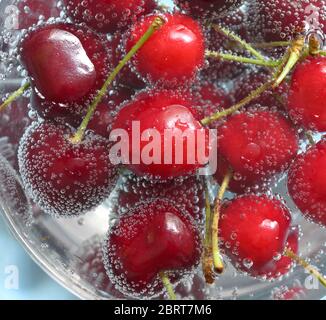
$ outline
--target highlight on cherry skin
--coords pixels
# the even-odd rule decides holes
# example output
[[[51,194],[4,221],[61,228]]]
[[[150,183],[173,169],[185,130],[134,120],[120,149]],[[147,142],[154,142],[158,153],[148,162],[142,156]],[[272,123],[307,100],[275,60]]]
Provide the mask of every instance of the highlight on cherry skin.
[[[14,163],[26,192],[41,217],[50,221],[90,221],[93,217],[98,233],[87,238],[72,255],[79,258],[71,264],[82,282],[109,298],[138,299],[193,299],[196,295],[209,299],[216,297],[251,299],[260,296],[254,291],[247,294],[247,287],[265,286],[270,298],[293,298],[309,272],[321,285],[323,291],[326,286],[324,260],[318,260],[309,245],[317,233],[326,237],[326,150],[326,49],[325,44],[326,0],[294,1],[198,0],[173,0],[174,8],[169,8],[157,0],[63,0],[18,0],[18,26],[15,30],[16,41],[11,43],[0,30],[1,75],[3,80],[22,78],[21,88],[0,88],[0,134],[9,136],[15,155]],[[103,212],[104,219],[109,222],[104,234],[96,212]],[[173,137],[168,145],[167,130],[181,134],[181,141]],[[310,25],[308,17],[316,12],[318,25]],[[279,289],[299,278],[300,284],[291,285],[289,291]],[[200,158],[201,153],[212,156],[203,163]],[[122,131],[128,136],[126,141],[118,133]],[[325,251],[318,237],[320,252]],[[211,161],[217,165],[211,173]],[[191,134],[198,137],[189,143]],[[118,145],[120,152],[112,154]]]

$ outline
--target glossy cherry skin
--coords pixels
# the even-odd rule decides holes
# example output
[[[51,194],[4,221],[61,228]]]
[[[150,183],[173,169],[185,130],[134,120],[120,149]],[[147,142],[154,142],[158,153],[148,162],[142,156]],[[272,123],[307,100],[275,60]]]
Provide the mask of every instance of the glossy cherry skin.
[[[84,23],[88,26],[99,32],[106,33],[114,33],[117,31],[123,31],[132,23],[138,19],[138,18],[151,12],[156,8],[156,4],[154,0],[90,0],[86,1],[74,0],[64,0],[68,14],[78,23]]]
[[[270,280],[279,278],[285,275],[290,272],[293,267],[294,263],[292,259],[282,254],[274,260],[260,270],[253,270],[253,276],[259,276],[265,279],[270,279]],[[290,249],[293,253],[298,254],[299,246],[299,229],[296,225],[295,227],[291,227],[286,243],[286,248]]]
[[[241,179],[250,185],[261,181],[285,170],[286,170],[298,152],[298,136],[291,124],[281,113],[260,109],[252,109],[241,113],[232,115],[218,128],[218,152],[229,164],[232,169],[239,175],[237,179]]]
[[[326,130],[326,57],[317,57],[315,58],[309,58],[302,63],[298,64],[292,76],[291,81],[288,102],[288,110],[291,117],[296,123],[306,129],[310,129],[322,132]]]
[[[288,176],[288,190],[290,195],[297,206],[306,218],[325,227],[326,225],[326,140],[323,140],[309,149],[306,153],[299,155],[293,164],[291,165]]]
[[[192,107],[192,101],[185,98],[174,91],[166,90],[153,90],[149,92],[145,91],[135,96],[132,101],[124,105],[117,116],[113,129],[123,129],[128,133],[130,153],[128,159],[123,159],[129,169],[138,175],[143,175],[160,179],[166,179],[193,174],[199,168],[203,166],[199,160],[200,150],[206,153],[208,146],[207,135],[207,131],[195,117]],[[183,133],[187,130],[187,132],[196,135],[197,137],[202,135],[205,139],[205,145],[201,145],[199,139],[195,138],[195,152],[197,150],[194,161],[187,161],[187,137],[183,137],[183,158],[180,165],[176,162],[177,157],[175,153],[179,152],[178,145],[174,138],[171,145],[172,150],[172,154],[165,154],[165,138],[165,130],[174,130]],[[135,121],[139,123],[141,136],[147,129],[155,129],[161,138],[158,142],[158,146],[155,150],[161,150],[157,156],[157,163],[145,163],[144,159],[141,155],[147,155],[146,151],[147,141],[140,141],[140,154],[139,164],[132,160],[137,158],[137,149],[132,147],[132,140],[137,141],[138,137],[133,134],[132,126]],[[167,165],[166,156],[171,156],[171,162]]]
[[[195,21],[187,16],[176,13],[174,14],[166,14],[162,16],[166,22],[145,44],[138,52],[132,62],[138,73],[152,83],[158,83],[167,87],[176,87],[190,85],[193,81],[198,71],[204,64],[204,54],[205,48],[204,43],[204,39],[200,25]],[[132,26],[126,42],[126,51],[128,51],[134,46],[156,17],[154,14],[146,17]]]
[[[99,205],[110,193],[117,180],[117,169],[110,163],[109,154],[110,146],[104,138],[91,134],[87,135],[81,143],[73,144],[68,140],[73,134],[72,130],[65,126],[53,124],[49,122],[34,122],[26,131],[20,143],[19,150],[19,169],[24,185],[36,203],[46,212],[55,216],[75,216],[85,213]]]
[[[253,37],[258,40],[267,42],[276,41],[287,41],[292,40],[299,34],[307,33],[308,30],[317,31],[312,28],[320,29],[320,32],[325,33],[326,31],[326,20],[325,16],[326,10],[326,2],[323,0],[299,1],[285,0],[264,0],[262,1],[253,2],[249,8],[249,15],[253,16],[254,20],[251,28]],[[310,16],[319,21],[317,26],[309,26],[307,29],[306,21],[309,21]]]
[[[221,210],[221,217],[219,225],[219,234],[221,247],[236,268],[242,271],[254,274],[271,263],[275,262],[274,258],[284,252],[291,222],[291,216],[288,210],[279,200],[271,199],[264,195],[260,196],[254,195],[247,195],[236,198],[231,201],[224,204]]]
[[[26,29],[39,22],[41,16],[46,20],[52,17],[59,17],[60,11],[57,6],[57,2],[54,0],[21,0],[17,3],[17,7],[19,10],[18,21],[18,25],[19,29]]]
[[[141,202],[158,199],[164,199],[173,203],[175,207],[187,212],[193,217],[196,223],[200,223],[203,219],[205,207],[205,187],[203,179],[194,176],[185,178],[173,179],[168,181],[150,180],[130,174],[123,177],[123,181],[119,186],[117,199],[114,211],[120,215],[131,209],[140,201]]]
[[[110,67],[108,55],[104,40],[88,29],[84,27],[63,23],[58,23],[40,27],[34,30],[25,37],[21,44],[21,60],[28,72],[36,97],[34,106],[43,117],[48,118],[71,116],[78,114],[83,110],[87,108],[87,103],[98,89],[102,87]]]
[[[176,4],[183,10],[192,15],[199,18],[217,18],[222,16],[228,12],[228,11],[232,10],[238,6],[244,1],[241,0],[175,0]]]
[[[164,271],[169,271],[172,279],[182,276],[185,272],[190,270],[198,264],[201,252],[200,237],[198,232],[191,217],[185,214],[169,202],[160,200],[140,203],[120,218],[118,224],[111,229],[108,238],[107,246],[108,250],[107,254],[108,262],[107,270],[111,280],[124,294],[136,296],[141,294],[142,297],[157,294],[162,290],[162,285],[157,273]]]

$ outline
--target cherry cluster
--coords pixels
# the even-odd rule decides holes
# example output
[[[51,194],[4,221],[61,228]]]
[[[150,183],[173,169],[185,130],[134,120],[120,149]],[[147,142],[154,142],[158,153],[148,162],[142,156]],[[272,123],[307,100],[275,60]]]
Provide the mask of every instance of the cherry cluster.
[[[326,132],[326,61],[325,52],[313,34],[305,43],[307,28],[304,0],[293,9],[292,1],[259,1],[248,4],[240,0],[175,0],[175,11],[167,11],[152,0],[64,0],[64,10],[69,20],[51,19],[45,23],[39,23],[27,12],[21,15],[23,27],[28,28],[19,42],[19,58],[28,75],[28,81],[15,96],[27,89],[31,90],[31,105],[39,117],[26,130],[20,142],[18,155],[20,172],[26,191],[45,212],[57,217],[74,217],[88,212],[105,201],[117,185],[119,175],[118,196],[114,210],[119,219],[108,232],[103,251],[101,269],[105,266],[110,285],[125,295],[143,297],[158,295],[166,288],[170,297],[174,297],[173,288],[182,278],[192,274],[201,263],[206,280],[210,284],[223,269],[222,254],[239,270],[251,276],[269,280],[279,278],[290,271],[299,249],[299,227],[292,225],[291,213],[281,197],[273,197],[269,191],[271,184],[281,175],[288,172],[288,193],[306,218],[326,227],[326,140],[314,143],[310,132]],[[108,140],[113,129],[122,128],[132,136],[132,121],[139,121],[141,131],[154,128],[163,135],[165,129],[177,129],[182,132],[217,129],[218,165],[210,183],[221,185],[213,207],[207,191],[208,178],[195,175],[203,165],[197,161],[189,165],[185,156],[182,163],[160,164],[132,163],[118,166],[111,163],[109,151],[113,143]],[[59,14],[59,10],[51,10],[52,2],[21,0],[33,12],[48,18]],[[320,31],[326,32],[324,1],[315,0],[310,3],[321,12]],[[299,143],[305,140],[305,134],[311,138],[309,150],[299,154]],[[233,200],[223,201],[226,189],[234,194]],[[131,159],[135,152],[132,143],[129,147]],[[220,84],[227,78],[231,84],[226,87]],[[164,158],[164,148],[162,144],[160,157]],[[142,141],[139,149],[147,148]],[[184,143],[184,155],[188,151]]]

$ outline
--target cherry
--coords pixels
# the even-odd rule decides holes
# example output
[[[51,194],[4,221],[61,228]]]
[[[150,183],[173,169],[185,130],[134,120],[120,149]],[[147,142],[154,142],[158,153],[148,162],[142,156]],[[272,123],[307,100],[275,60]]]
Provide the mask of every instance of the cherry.
[[[275,258],[283,254],[285,248],[291,221],[291,216],[287,208],[278,200],[269,198],[265,195],[260,196],[254,195],[247,195],[236,198],[231,201],[227,202],[222,206],[219,227],[220,243],[225,253],[230,259],[233,265],[240,270],[251,274],[255,274],[273,262],[275,265]]]
[[[271,80],[271,75],[268,71],[260,70],[257,72],[252,71],[240,76],[234,80],[234,87],[231,93],[233,96],[235,101],[240,101],[248,96],[252,92],[259,87]],[[276,108],[282,110],[286,108],[288,96],[288,83],[284,82],[275,89],[271,90],[267,90],[261,95],[257,98],[252,101],[247,107],[260,105],[258,106],[267,107],[274,110]]]
[[[120,72],[118,76],[118,83],[137,89],[141,89],[145,87],[145,83],[138,75],[128,63]],[[116,66],[123,57],[123,39],[127,39],[128,35],[128,31],[126,35],[116,34],[111,40],[109,44],[109,50],[113,65]]]
[[[297,124],[302,126],[307,129],[317,130],[321,132],[326,131],[326,57],[307,58],[304,62],[298,64],[292,76],[290,87],[288,102],[288,110],[291,117]]]
[[[257,275],[266,279],[274,279],[279,278],[289,272],[293,266],[293,260],[285,255],[282,255],[276,259],[275,259],[270,263],[260,270],[256,271],[257,272],[253,275]],[[290,232],[287,239],[286,247],[296,254],[298,254],[299,245],[298,241],[299,235],[299,231],[297,226],[291,228]]]
[[[19,150],[19,164],[20,172],[24,185],[35,201],[45,212],[57,216],[75,216],[85,213],[98,205],[109,195],[117,180],[117,171],[111,164],[109,157],[109,145],[105,139],[92,134],[87,135],[81,143],[73,144],[69,139],[73,134],[72,130],[66,126],[53,124],[49,122],[34,122],[26,131],[20,143]]]
[[[278,41],[289,41],[294,39],[297,35],[311,31],[317,31],[312,29],[320,28],[320,32],[325,33],[326,31],[326,25],[325,12],[326,4],[324,0],[301,1],[281,0],[263,0],[251,4],[249,8],[249,13],[253,18],[252,28],[252,36],[258,40],[261,40],[265,42]],[[307,22],[311,21],[310,15],[314,19],[317,26],[311,26],[307,25]]]
[[[174,14],[166,14],[162,17],[167,21],[146,43],[138,52],[132,62],[138,73],[152,83],[158,83],[165,86],[174,87],[189,85],[194,80],[198,70],[204,65],[204,39],[200,25],[189,17],[176,13]],[[126,42],[126,51],[130,50],[153,21],[155,17],[154,14],[146,17],[132,26],[130,33]]]
[[[238,175],[235,179],[240,180],[247,185],[252,186],[255,182],[259,182],[263,179],[269,178],[275,174],[286,170],[298,151],[298,137],[296,132],[289,121],[280,113],[261,109],[252,109],[245,112],[235,114],[228,118],[218,129],[218,137],[219,153],[229,164],[234,171]]]
[[[84,23],[88,26],[99,32],[108,33],[114,33],[117,31],[121,31],[125,29],[133,22],[143,15],[145,15],[153,11],[156,7],[155,0],[90,0],[86,1],[74,0],[64,0],[68,14],[78,23]]]
[[[326,167],[326,140],[319,141],[319,143],[312,147],[305,153],[299,156],[293,164],[291,165],[288,176],[288,190],[290,195],[297,206],[299,208],[306,218],[323,226],[326,226]]]
[[[118,115],[114,124],[113,129],[123,129],[128,132],[130,147],[129,159],[124,159],[124,162],[128,163],[127,167],[132,171],[138,175],[144,175],[161,179],[165,179],[182,176],[194,173],[198,168],[202,167],[198,157],[199,153],[195,154],[194,164],[187,160],[187,137],[181,138],[183,142],[183,157],[180,164],[177,161],[178,146],[176,139],[172,139],[172,151],[171,155],[165,153],[165,139],[165,130],[185,132],[194,134],[194,138],[201,132],[207,138],[206,131],[194,115],[195,114],[192,110],[192,101],[174,91],[164,90],[153,90],[148,92],[144,91],[135,96],[132,101],[123,106]],[[133,133],[132,126],[136,121],[139,122],[141,136],[147,129],[154,129],[159,133],[161,138],[157,145],[157,140],[154,142],[155,146],[155,150],[160,150],[159,154],[154,156],[153,152],[149,152],[148,157],[156,158],[156,163],[145,163],[142,154],[147,155],[146,151],[149,149],[145,147],[150,143],[143,140],[140,143],[140,158],[138,161],[137,150],[132,147],[132,140],[139,139]],[[199,143],[199,139],[195,138],[195,147],[194,152],[199,149],[203,149]],[[166,156],[171,156],[170,164],[165,160]],[[200,151],[207,151],[207,140],[205,144],[205,149]],[[139,164],[136,163],[133,159],[137,159]]]
[[[136,203],[140,201],[143,202],[156,199],[165,199],[170,201],[176,207],[188,212],[195,220],[196,222],[200,222],[203,217],[203,213],[205,206],[205,198],[204,185],[202,179],[195,177],[180,178],[167,181],[148,180],[142,177],[138,177],[133,175],[128,175],[123,177],[123,183],[119,186],[115,212],[122,214],[134,207]]]
[[[97,236],[95,236],[83,243],[81,250],[78,251],[77,256],[79,258],[77,261],[77,267],[79,271],[81,278],[89,283],[93,286],[98,290],[119,299],[123,298],[123,295],[117,290],[115,288],[106,273],[103,258],[103,239]]]
[[[198,112],[198,118],[202,119],[226,108],[232,105],[229,96],[222,88],[217,86],[217,85],[207,81],[201,81],[199,85],[194,86],[191,91],[193,102]]]
[[[204,18],[208,19],[220,17],[229,11],[235,8],[241,4],[243,0],[185,0],[175,0],[176,4],[183,10],[192,15],[196,17]]]
[[[41,16],[46,20],[52,17],[59,17],[60,11],[56,5],[57,4],[56,0],[21,0],[17,3],[17,7],[19,11],[18,20],[18,25],[20,29],[26,29],[39,22]]]
[[[85,27],[64,23],[57,23],[40,27],[28,34],[23,40],[21,44],[21,59],[29,74],[36,97],[34,106],[41,115],[45,118],[69,117],[74,117],[87,107],[87,103],[95,92],[100,89],[104,82],[108,73],[109,61],[104,40]]]
[[[201,252],[200,236],[191,217],[185,214],[168,201],[158,200],[140,203],[121,217],[117,225],[113,227],[108,236],[107,248],[108,250],[107,255],[108,263],[107,268],[108,274],[111,280],[120,291],[128,295],[138,296],[140,293],[142,297],[159,293],[162,289],[161,281],[157,275],[161,272],[168,272],[172,274],[172,278],[177,279],[198,264]]]

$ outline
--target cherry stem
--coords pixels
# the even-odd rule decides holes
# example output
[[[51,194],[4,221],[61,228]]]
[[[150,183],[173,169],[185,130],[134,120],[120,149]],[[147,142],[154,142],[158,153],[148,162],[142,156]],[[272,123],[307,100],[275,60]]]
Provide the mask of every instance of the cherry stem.
[[[208,191],[206,187],[205,194],[206,205],[205,212],[206,222],[205,229],[204,248],[203,252],[202,267],[206,283],[209,284],[213,284],[215,279],[214,273],[212,271],[213,260],[212,249],[212,239],[211,226],[212,222],[211,207]]]
[[[202,125],[207,125],[222,118],[232,114],[249,103],[253,100],[257,98],[263,93],[271,87],[273,86],[274,80],[272,80],[262,85],[255,90],[253,91],[246,97],[239,102],[229,108],[222,111],[216,113],[201,120]]]
[[[224,195],[229,185],[231,179],[233,175],[232,169],[228,169],[228,171],[225,176],[219,190],[215,203],[213,215],[212,228],[212,244],[213,258],[213,262],[214,268],[217,273],[222,273],[224,269],[223,262],[221,258],[219,247],[218,232],[218,228],[220,216],[220,212],[222,201],[224,197]]]
[[[313,34],[309,38],[309,54],[315,56],[313,55],[317,55],[320,51],[321,47],[321,45],[320,41],[317,36]]]
[[[322,56],[326,56],[326,51],[319,51],[318,54]]]
[[[205,54],[207,58],[208,57],[224,60],[229,61],[239,62],[241,63],[257,65],[261,66],[272,67],[276,67],[280,64],[280,60],[264,60],[249,58],[241,56],[234,55],[218,52],[207,50]]]
[[[307,132],[306,130],[305,135],[308,141],[311,146],[315,145],[315,141],[313,137],[312,132],[308,131]]]
[[[286,47],[291,45],[293,43],[290,41],[277,41],[273,42],[269,42],[257,43],[253,43],[252,46],[256,48],[269,48],[282,47]]]
[[[237,42],[250,53],[254,56],[259,60],[265,60],[265,57],[248,43],[245,41],[240,37],[231,31],[218,25],[214,24],[213,23],[213,28],[217,31],[223,34],[229,38]]]
[[[9,105],[18,98],[23,95],[24,92],[30,87],[30,83],[27,82],[21,87],[10,95],[1,105],[0,108],[0,112],[2,111]]]
[[[133,47],[127,54],[119,63],[108,77],[104,84],[89,107],[86,115],[81,124],[74,135],[70,140],[73,143],[78,143],[82,141],[85,132],[87,128],[88,124],[92,117],[96,109],[96,108],[103,98],[107,93],[109,87],[123,67],[125,66],[138,51],[150,38],[165,22],[161,17],[156,17],[148,29]]]
[[[300,265],[311,274],[316,277],[323,286],[326,287],[326,278],[316,269],[308,263],[308,262],[301,258],[297,255],[291,250],[287,248],[285,250],[285,256],[286,256],[296,262]]]
[[[166,273],[161,271],[160,273],[159,271],[159,275],[164,286],[168,295],[170,301],[171,300],[177,300],[176,295],[174,291],[173,287],[169,279],[169,278]]]
[[[282,71],[278,77],[277,77],[273,86],[274,88],[280,85],[287,76],[292,70],[302,56],[304,45],[304,39],[301,37],[294,41],[290,49],[289,54],[290,52],[289,57]]]

